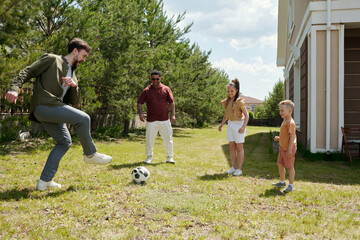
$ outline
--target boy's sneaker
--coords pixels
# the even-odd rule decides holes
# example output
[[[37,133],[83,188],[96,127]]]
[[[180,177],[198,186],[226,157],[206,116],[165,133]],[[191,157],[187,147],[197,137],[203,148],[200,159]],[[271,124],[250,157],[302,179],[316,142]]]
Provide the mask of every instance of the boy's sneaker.
[[[104,165],[110,163],[112,161],[112,157],[104,154],[101,154],[97,152],[90,157],[84,155],[84,161],[89,164],[93,164]]]
[[[236,169],[233,167],[232,167],[225,173],[229,174],[233,174],[234,173]]]
[[[152,159],[152,156],[147,156],[147,157],[144,163],[147,164],[151,163]]]
[[[238,169],[237,169],[233,172],[233,176],[238,176],[242,175],[242,170]]]
[[[40,179],[38,180],[37,181],[36,190],[43,191],[44,191],[50,188],[61,188],[61,184],[57,183],[53,181],[51,181],[47,182]]]
[[[175,160],[174,162],[173,157],[167,157],[166,163],[168,163],[175,164]]]
[[[286,186],[286,182],[279,182],[271,184],[276,187],[281,188]]]
[[[295,190],[295,187],[294,187],[290,185],[288,185],[288,187],[282,192],[287,193],[288,193]]]

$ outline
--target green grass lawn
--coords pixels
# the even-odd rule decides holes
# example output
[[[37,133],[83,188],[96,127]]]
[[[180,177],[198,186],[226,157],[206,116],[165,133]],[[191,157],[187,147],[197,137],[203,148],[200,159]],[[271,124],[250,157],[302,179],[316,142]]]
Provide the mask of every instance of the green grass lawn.
[[[52,147],[52,141],[48,139],[34,139],[25,143],[17,142],[0,146],[0,239],[360,239],[360,167],[358,163],[351,165],[347,162],[339,161],[313,161],[305,160],[297,153],[295,166],[296,174],[295,183],[296,191],[285,195],[270,184],[278,180],[276,161],[277,155],[272,152],[270,130],[278,130],[278,128],[257,127],[248,127],[245,147],[244,175],[239,177],[228,176],[224,172],[230,168],[229,147],[226,137],[226,127],[222,132],[218,132],[216,127],[204,129],[174,129],[174,137],[175,165],[165,164],[166,156],[161,137],[157,138],[154,148],[155,155],[151,164],[146,166],[152,175],[146,185],[134,185],[131,180],[131,171],[137,166],[143,165],[145,158],[145,143],[144,132],[139,132],[128,138],[109,142],[96,142],[99,152],[114,156],[110,165],[104,166],[86,165],[82,159],[82,149],[76,141],[63,159],[54,180],[62,184],[64,188],[43,192],[35,191],[36,181],[39,177],[48,154]]]

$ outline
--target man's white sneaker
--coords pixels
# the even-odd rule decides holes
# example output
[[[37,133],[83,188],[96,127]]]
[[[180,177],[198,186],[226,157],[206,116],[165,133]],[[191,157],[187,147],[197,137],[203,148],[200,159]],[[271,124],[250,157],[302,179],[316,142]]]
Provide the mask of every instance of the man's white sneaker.
[[[175,160],[174,162],[173,157],[167,157],[166,163],[168,163],[175,164]]]
[[[238,176],[242,175],[242,170],[238,169],[237,169],[233,172],[233,176]]]
[[[236,169],[233,167],[232,167],[225,173],[229,174],[233,174],[234,173]]]
[[[53,181],[51,181],[47,182],[40,179],[38,180],[37,181],[36,190],[43,191],[44,191],[50,188],[61,188],[61,184],[57,183]]]
[[[144,163],[147,164],[151,163],[152,159],[152,156],[147,156],[147,157]]]
[[[96,152],[90,157],[84,155],[84,161],[89,164],[93,164],[104,165],[110,163],[112,161],[112,157],[107,155],[98,153]]]

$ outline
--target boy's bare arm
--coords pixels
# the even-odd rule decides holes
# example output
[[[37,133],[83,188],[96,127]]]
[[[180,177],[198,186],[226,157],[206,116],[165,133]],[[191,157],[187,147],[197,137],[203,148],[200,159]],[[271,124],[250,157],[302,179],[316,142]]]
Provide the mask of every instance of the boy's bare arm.
[[[289,145],[286,155],[289,156],[292,154],[292,149],[294,144],[295,138],[295,134],[290,134]]]

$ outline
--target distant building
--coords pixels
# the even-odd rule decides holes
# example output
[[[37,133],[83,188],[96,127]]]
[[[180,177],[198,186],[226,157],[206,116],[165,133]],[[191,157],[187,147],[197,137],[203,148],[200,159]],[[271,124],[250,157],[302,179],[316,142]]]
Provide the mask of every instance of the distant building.
[[[247,109],[248,110],[252,111],[254,113],[256,106],[263,106],[263,101],[249,96],[242,96],[244,95],[240,96],[245,100],[245,104]]]

